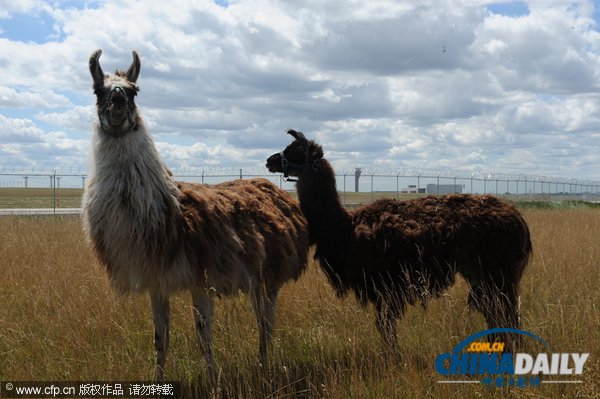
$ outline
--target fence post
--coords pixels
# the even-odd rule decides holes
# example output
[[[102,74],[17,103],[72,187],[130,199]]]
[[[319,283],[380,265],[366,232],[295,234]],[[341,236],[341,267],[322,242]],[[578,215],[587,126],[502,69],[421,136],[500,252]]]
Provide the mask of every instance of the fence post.
[[[371,178],[371,202],[373,202],[374,198],[374,191],[372,190],[374,190],[373,186],[374,188],[373,182],[374,176],[372,173]]]
[[[53,196],[53,213],[55,216],[56,212],[56,200],[57,196],[56,189],[56,170],[54,170],[53,173],[52,178]]]
[[[347,194],[346,185],[346,178],[347,172],[344,172],[343,179],[343,189],[344,193],[343,198],[343,205],[346,206],[347,202],[347,197],[346,199]]]

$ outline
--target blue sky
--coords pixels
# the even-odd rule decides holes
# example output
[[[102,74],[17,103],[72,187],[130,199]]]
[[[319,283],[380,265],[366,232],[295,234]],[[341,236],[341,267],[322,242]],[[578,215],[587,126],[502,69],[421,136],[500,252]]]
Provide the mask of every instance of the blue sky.
[[[506,3],[499,3],[491,4],[487,5],[487,9],[491,12],[495,14],[503,15],[511,17],[517,17],[526,15],[530,12],[527,4],[523,2],[508,2]]]
[[[17,41],[43,43],[54,38],[53,20],[46,13],[40,13],[36,15],[20,14],[13,15],[11,18],[4,18],[1,25],[2,29],[2,37]]]
[[[166,163],[173,169],[262,168],[265,157],[289,143],[283,131],[296,127],[322,143],[329,158],[340,171],[358,166],[386,169],[416,168],[538,174],[550,176],[600,180],[597,150],[600,137],[600,50],[599,15],[595,2],[536,1],[514,2],[458,1],[446,4],[431,0],[422,2],[382,1],[375,2],[323,1],[317,6],[307,0],[291,3],[262,0],[202,2],[174,1],[166,8],[158,2],[76,1],[41,2],[4,0],[0,9],[0,169],[56,168],[86,170],[89,162],[90,126],[94,117],[94,100],[86,61],[94,49],[103,48],[101,62],[106,72],[129,67],[132,48],[142,54],[141,91],[137,100]]]

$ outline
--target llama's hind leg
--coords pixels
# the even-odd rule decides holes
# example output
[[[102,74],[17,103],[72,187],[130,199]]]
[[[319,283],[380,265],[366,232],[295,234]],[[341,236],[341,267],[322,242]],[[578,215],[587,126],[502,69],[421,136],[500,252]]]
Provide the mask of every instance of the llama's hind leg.
[[[383,340],[384,352],[392,351],[392,353],[397,354],[397,324],[398,312],[393,309],[390,304],[384,301],[379,301],[376,306],[377,313],[376,316],[376,322],[377,328],[381,335]]]
[[[520,323],[518,290],[515,284],[511,284],[507,282],[500,284],[493,282],[487,282],[471,286],[468,300],[469,306],[481,312],[484,316],[489,329],[498,328],[507,328],[518,329]],[[514,351],[519,342],[519,334],[504,334],[501,336],[494,336],[490,338],[502,341],[506,341],[508,351]]]
[[[151,303],[154,327],[154,340],[156,352],[156,357],[155,380],[162,380],[164,376],[164,371],[169,345],[169,298],[163,295],[156,293],[151,293]]]
[[[251,292],[251,300],[254,312],[257,320],[259,331],[259,361],[262,366],[265,367],[267,363],[267,355],[268,347],[271,341],[273,333],[274,325],[276,302],[278,294],[278,288],[268,288],[261,284],[258,284]]]
[[[216,371],[213,358],[211,337],[212,301],[210,295],[204,287],[197,287],[191,291],[193,304],[193,310],[195,326],[200,347],[204,355],[207,364],[211,386],[214,388],[216,383]]]
[[[468,302],[469,306],[481,312],[486,319],[487,324],[489,328],[501,327],[506,328],[519,328],[520,321],[519,312],[519,301],[518,290],[514,285],[507,283],[501,285],[490,282],[472,285],[469,294]]]

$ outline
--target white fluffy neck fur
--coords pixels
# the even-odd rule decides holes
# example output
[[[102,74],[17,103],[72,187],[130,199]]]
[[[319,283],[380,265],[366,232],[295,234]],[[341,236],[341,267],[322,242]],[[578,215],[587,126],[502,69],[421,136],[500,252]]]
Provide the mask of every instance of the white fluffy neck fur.
[[[130,131],[120,137],[113,137],[102,132],[100,124],[96,123],[93,130],[93,151],[94,169],[83,199],[84,223],[89,238],[94,242],[104,243],[104,254],[112,269],[111,279],[117,289],[124,292],[151,289],[147,284],[159,280],[146,275],[169,267],[166,263],[174,261],[163,254],[157,256],[161,249],[175,244],[176,232],[172,230],[174,225],[173,218],[179,213],[178,189],[176,184],[168,170],[161,161],[152,139],[143,123],[134,131]],[[169,291],[173,284],[164,281],[165,287],[158,288]],[[173,278],[180,278],[177,273],[173,273]]]

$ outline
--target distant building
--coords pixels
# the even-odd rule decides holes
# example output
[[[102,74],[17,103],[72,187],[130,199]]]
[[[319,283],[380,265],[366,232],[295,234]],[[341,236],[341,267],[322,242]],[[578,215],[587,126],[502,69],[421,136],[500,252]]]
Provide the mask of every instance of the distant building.
[[[439,194],[441,195],[446,194],[462,194],[464,185],[446,184],[428,184],[425,191],[429,194]]]
[[[408,187],[401,189],[401,193],[415,194],[420,193],[426,193],[426,189],[424,188],[419,188],[418,190],[416,185],[408,185]]]

